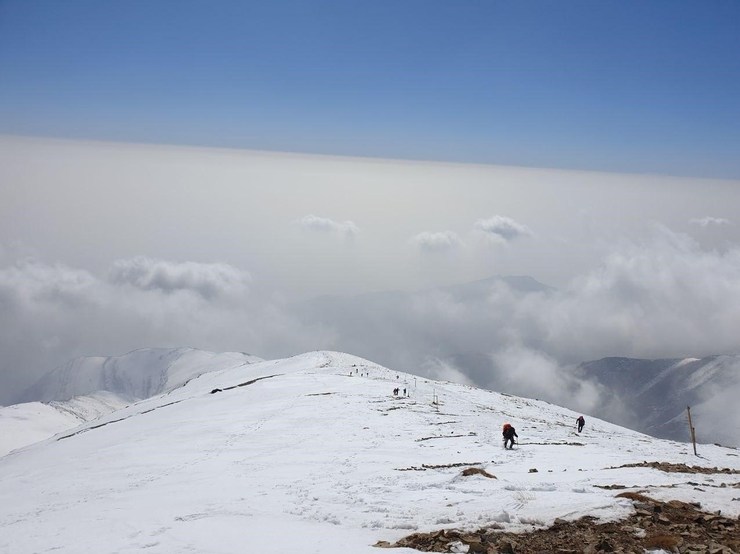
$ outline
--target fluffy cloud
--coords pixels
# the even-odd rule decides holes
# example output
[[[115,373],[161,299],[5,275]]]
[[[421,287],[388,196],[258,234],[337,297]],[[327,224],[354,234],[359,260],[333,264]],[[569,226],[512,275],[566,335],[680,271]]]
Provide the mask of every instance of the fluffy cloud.
[[[696,225],[703,227],[715,226],[730,225],[731,223],[730,221],[724,218],[719,218],[709,216],[701,218],[695,218],[690,220],[690,223]]]
[[[527,306],[528,318],[547,339],[550,351],[557,352],[558,356],[584,359],[596,357],[605,352],[638,357],[669,357],[698,356],[735,351],[740,347],[735,330],[740,326],[740,313],[736,308],[740,300],[740,250],[733,249],[723,252],[704,250],[689,236],[658,227],[649,240],[625,245],[607,257],[599,268],[574,280],[568,289],[556,295],[543,306]]]
[[[479,219],[474,226],[475,229],[484,233],[488,236],[497,240],[507,242],[523,237],[532,236],[531,230],[527,227],[506,216],[495,215],[486,219]]]
[[[597,408],[602,408],[602,390],[595,384],[587,380],[578,379],[573,367],[565,367],[555,359],[543,352],[514,343],[505,345],[491,352],[492,363],[497,373],[497,381],[500,386],[521,396],[550,400],[555,399],[562,401],[568,398],[567,405],[591,413]]]
[[[431,357],[426,359],[422,364],[420,374],[434,380],[448,381],[468,385],[474,385],[470,378],[458,368],[448,361],[445,361],[438,358]]]
[[[300,226],[307,230],[328,233],[333,233],[350,238],[355,236],[359,233],[359,229],[353,221],[337,222],[331,219],[310,214],[305,216],[297,222]]]
[[[734,382],[724,383],[707,388],[705,395],[700,404],[692,407],[692,412],[696,421],[702,422],[706,427],[699,429],[699,441],[703,442],[710,433],[713,440],[725,445],[740,445],[740,412],[737,408],[737,400],[740,393],[740,367],[735,366],[734,370],[735,376]],[[707,427],[711,427],[709,433]]]
[[[411,243],[417,245],[421,250],[428,251],[433,251],[437,252],[453,250],[462,246],[462,242],[456,233],[449,231],[444,231],[440,232],[422,232],[411,239]]]
[[[167,293],[173,293],[179,291],[191,291],[207,299],[219,296],[236,294],[245,292],[251,279],[249,274],[230,265],[217,263],[173,262],[142,257],[137,257],[130,259],[115,261],[108,277],[114,284],[127,284],[145,290],[157,290]]]
[[[0,302],[16,305],[22,302],[42,301],[55,302],[73,302],[89,300],[97,279],[86,270],[74,269],[61,264],[50,265],[44,264],[33,259],[26,259],[0,271]]]

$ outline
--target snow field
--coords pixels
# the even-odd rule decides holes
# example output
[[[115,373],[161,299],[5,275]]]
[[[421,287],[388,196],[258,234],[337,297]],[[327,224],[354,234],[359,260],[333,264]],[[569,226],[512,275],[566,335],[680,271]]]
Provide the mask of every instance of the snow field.
[[[589,515],[613,520],[631,513],[632,503],[594,485],[626,485],[658,498],[701,502],[705,508],[738,515],[737,489],[718,487],[738,482],[738,475],[664,473],[651,468],[606,469],[628,463],[656,460],[740,469],[737,451],[701,444],[699,460],[689,453],[691,446],[651,438],[602,421],[586,413],[586,428],[580,436],[574,430],[577,413],[542,402],[509,396],[455,384],[435,382],[399,373],[346,354],[317,352],[282,360],[215,368],[166,394],[141,401],[81,427],[0,458],[0,551],[25,552],[244,552],[378,552],[371,545],[380,540],[394,541],[412,532],[449,528],[475,529],[496,523],[514,531],[551,523],[556,517],[569,519]],[[501,426],[505,420],[516,426],[520,443],[513,451],[502,450]],[[498,478],[462,477],[462,469],[475,464]],[[393,397],[391,390],[407,387],[410,397]]]

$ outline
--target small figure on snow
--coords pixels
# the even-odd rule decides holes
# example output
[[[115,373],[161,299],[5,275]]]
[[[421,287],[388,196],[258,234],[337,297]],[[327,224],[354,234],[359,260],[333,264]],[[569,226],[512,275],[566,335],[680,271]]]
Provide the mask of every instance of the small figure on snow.
[[[514,437],[518,437],[514,427],[509,423],[505,423],[503,427],[504,448],[507,449],[507,443],[511,442],[510,443],[509,449],[513,449],[514,442]]]
[[[576,421],[577,425],[578,433],[582,433],[581,432],[585,424],[585,420],[583,416],[582,415],[578,417]]]

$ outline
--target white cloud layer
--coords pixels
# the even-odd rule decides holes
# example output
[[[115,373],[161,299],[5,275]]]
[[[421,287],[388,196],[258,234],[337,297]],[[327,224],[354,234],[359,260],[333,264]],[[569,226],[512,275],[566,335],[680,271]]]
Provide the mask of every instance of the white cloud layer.
[[[474,226],[475,229],[484,233],[488,236],[506,242],[533,235],[531,230],[526,226],[508,217],[499,215],[495,215],[486,219],[479,219]]]
[[[728,219],[708,216],[700,218],[692,218],[689,223],[703,227],[715,226],[730,225],[731,223]]]
[[[457,234],[451,231],[444,231],[440,232],[421,232],[411,239],[411,242],[423,251],[438,252],[448,251],[460,248],[463,244],[461,240]]]
[[[337,222],[331,219],[309,214],[300,219],[298,223],[302,227],[307,230],[328,233],[333,233],[350,238],[355,236],[359,233],[359,229],[356,224],[352,221]]]
[[[108,276],[113,283],[122,285],[127,284],[145,290],[157,290],[167,293],[182,291],[190,291],[208,299],[220,296],[244,293],[251,279],[248,273],[226,264],[185,262],[179,263],[140,257],[115,261]]]

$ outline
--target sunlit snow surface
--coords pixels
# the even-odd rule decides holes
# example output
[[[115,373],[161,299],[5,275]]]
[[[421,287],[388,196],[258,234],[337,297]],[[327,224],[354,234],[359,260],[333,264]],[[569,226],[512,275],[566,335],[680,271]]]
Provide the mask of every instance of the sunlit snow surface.
[[[270,361],[209,372],[166,394],[136,403],[81,427],[0,458],[0,552],[199,553],[289,552],[378,553],[371,545],[380,540],[393,541],[412,532],[445,528],[477,528],[497,522],[514,531],[552,522],[556,517],[575,518],[585,515],[616,519],[631,512],[631,503],[593,485],[619,484],[639,487],[655,498],[700,501],[705,509],[736,515],[740,512],[737,489],[718,485],[738,482],[738,475],[670,474],[643,468],[606,469],[628,463],[654,460],[740,469],[740,451],[700,444],[698,459],[687,445],[654,439],[587,416],[586,428],[580,436],[574,430],[577,413],[538,401],[512,397],[455,384],[435,382],[395,372],[346,354],[317,352],[277,361]],[[498,478],[461,477],[461,467],[422,470],[422,466],[463,463],[479,464]],[[499,431],[506,420],[516,427],[521,444],[512,451],[503,451]],[[393,388],[407,388],[411,397],[393,397]]]
[[[23,403],[0,408],[0,457],[15,449],[43,440],[57,433],[112,412],[125,406],[129,403],[128,399],[110,392],[101,391],[91,395],[76,397],[69,400],[46,403],[36,402]]]

